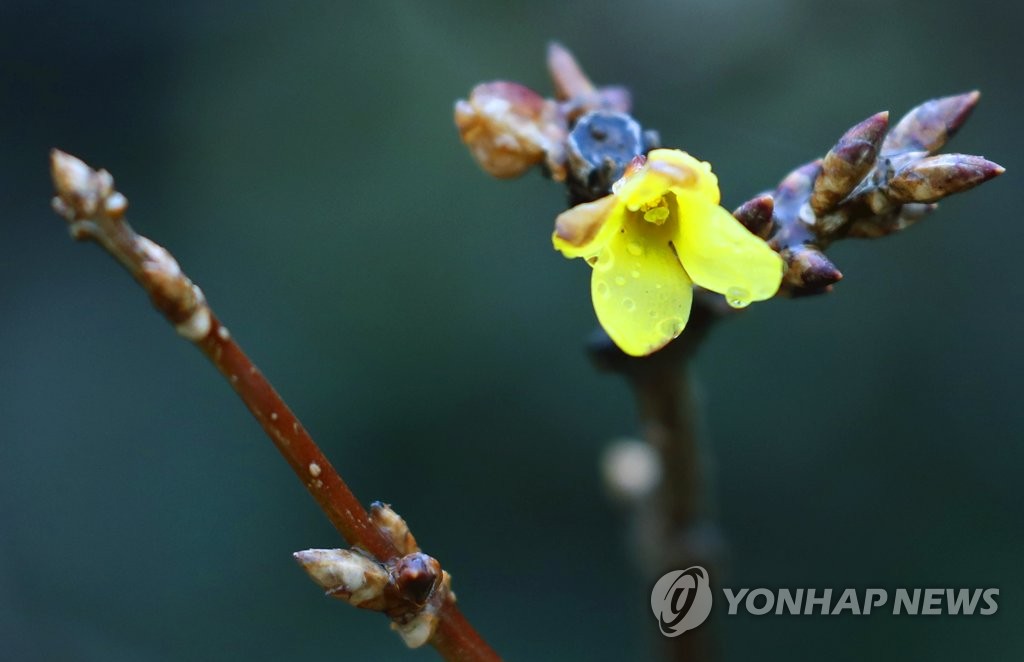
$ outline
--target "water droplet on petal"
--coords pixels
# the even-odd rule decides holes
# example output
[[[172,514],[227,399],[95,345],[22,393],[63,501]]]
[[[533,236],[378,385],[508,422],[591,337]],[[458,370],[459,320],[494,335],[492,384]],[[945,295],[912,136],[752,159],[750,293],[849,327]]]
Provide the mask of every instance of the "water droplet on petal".
[[[627,246],[627,251],[632,255],[638,257],[642,256],[644,253],[644,249],[639,243],[635,242],[629,242]]]
[[[685,325],[685,321],[677,317],[673,317],[662,320],[658,325],[658,330],[667,338],[672,339],[678,336],[682,331]]]
[[[631,299],[627,298],[623,300],[623,306],[627,311],[632,312],[636,307],[636,303]]]
[[[737,287],[733,287],[728,289],[725,295],[728,304],[735,308],[743,308],[751,304],[750,293],[745,289]]]
[[[599,295],[606,298],[609,296],[609,289],[607,283],[603,281],[597,281],[594,286],[595,292]]]
[[[624,286],[626,283],[626,278],[622,276],[616,276],[615,281],[616,285],[620,286]]]
[[[614,254],[608,249],[601,250],[601,252],[594,267],[598,271],[607,271],[614,265]]]

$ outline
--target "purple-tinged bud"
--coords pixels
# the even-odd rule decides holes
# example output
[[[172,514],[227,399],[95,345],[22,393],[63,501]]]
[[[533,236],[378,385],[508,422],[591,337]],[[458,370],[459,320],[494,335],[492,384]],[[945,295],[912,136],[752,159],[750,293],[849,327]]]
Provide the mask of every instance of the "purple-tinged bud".
[[[744,203],[732,212],[733,216],[751,232],[763,239],[767,239],[772,234],[773,226],[774,198],[768,194],[762,194]]]
[[[943,154],[925,158],[910,164],[898,171],[888,183],[886,193],[892,199],[899,202],[931,203],[953,194],[968,190],[1003,173],[1005,169],[997,164],[978,156],[958,154]]]
[[[912,109],[899,121],[886,138],[882,147],[882,153],[887,155],[899,152],[923,150],[934,153],[945,144],[965,122],[980,98],[978,90],[967,93],[930,100]]]
[[[884,111],[872,116],[856,125],[846,132],[824,158],[822,164],[822,169],[815,182],[810,201],[812,209],[819,216],[832,209],[851,193],[870,171],[875,162],[879,148],[888,126],[888,112]]]

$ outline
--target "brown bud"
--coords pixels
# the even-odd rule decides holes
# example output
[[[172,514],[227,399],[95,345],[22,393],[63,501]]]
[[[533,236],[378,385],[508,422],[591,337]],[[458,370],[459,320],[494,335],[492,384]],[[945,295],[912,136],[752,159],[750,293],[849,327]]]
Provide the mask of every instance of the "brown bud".
[[[566,100],[581,97],[592,96],[595,92],[595,87],[583,71],[575,58],[568,49],[556,42],[548,44],[547,61],[549,71],[554,83],[556,98],[560,100]]]
[[[979,156],[956,154],[943,154],[918,160],[897,171],[894,177],[888,182],[886,194],[895,201],[928,203],[935,202],[949,195],[967,190],[1003,173],[1005,169],[998,165]]]
[[[389,574],[380,564],[358,553],[341,549],[311,549],[297,552],[293,555],[314,582],[326,590],[327,595],[344,600],[357,607],[381,611],[385,606],[383,592],[389,581]]]
[[[977,90],[968,93],[930,100],[916,107],[907,113],[892,130],[886,138],[882,147],[883,154],[890,154],[903,151],[922,150],[934,152],[943,146],[965,122],[981,96]]]
[[[551,43],[548,47],[547,63],[556,91],[555,95],[569,124],[582,115],[595,110],[607,110],[625,113],[629,113],[632,105],[631,93],[625,87],[613,86],[597,88],[593,85],[569,50],[557,43]]]
[[[420,551],[415,539],[404,519],[395,512],[389,505],[378,501],[371,504],[369,514],[375,525],[390,538],[401,555],[409,554]]]
[[[415,648],[422,646],[429,642],[438,627],[440,610],[447,601],[454,601],[455,597],[451,590],[451,575],[441,570],[435,559],[424,557],[430,561],[431,572],[438,570],[439,574],[424,602],[420,607],[401,614],[390,614],[392,619],[391,628],[398,632],[408,647]]]
[[[185,322],[203,301],[200,292],[189,279],[178,273],[167,270],[160,264],[153,262],[143,263],[141,270],[144,277],[151,285],[149,292],[154,305],[170,319],[176,325]]]
[[[783,256],[787,264],[787,271],[784,277],[785,283],[793,290],[807,290],[811,292],[821,291],[842,279],[842,274],[834,264],[817,248],[811,245],[800,245],[784,251]]]
[[[81,160],[54,148],[51,152],[51,174],[57,194],[57,199],[54,205],[55,209],[71,221],[93,217],[99,212],[106,211],[102,203],[113,194],[113,179],[109,173],[104,170],[96,171]],[[127,202],[118,193],[117,204],[113,207],[118,214],[122,213]]]
[[[774,198],[768,194],[763,194],[744,203],[731,214],[752,233],[766,240],[772,234],[773,226]]]
[[[393,572],[396,585],[402,597],[416,605],[422,605],[427,601],[442,579],[442,573],[440,563],[435,559],[420,552],[404,555],[400,558]]]
[[[458,100],[455,107],[455,122],[461,137],[481,167],[490,174],[499,178],[511,178],[520,176],[530,168],[542,162],[554,144],[559,125],[554,120],[555,111],[552,104],[530,89],[513,82],[496,81],[479,85],[472,90],[468,100]]]
[[[812,209],[819,216],[832,209],[852,192],[871,169],[877,156],[879,147],[888,126],[888,112],[884,111],[872,116],[856,125],[846,132],[824,158],[821,171],[816,179],[810,201]]]

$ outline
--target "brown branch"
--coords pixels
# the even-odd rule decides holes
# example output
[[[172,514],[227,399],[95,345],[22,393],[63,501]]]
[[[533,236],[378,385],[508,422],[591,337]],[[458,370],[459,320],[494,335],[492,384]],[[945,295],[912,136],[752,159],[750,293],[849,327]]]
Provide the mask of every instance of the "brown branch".
[[[312,561],[308,552],[296,555],[303,567],[334,596],[348,599],[360,588],[359,599],[370,597],[361,606],[385,612],[410,647],[430,643],[446,660],[462,662],[492,662],[500,659],[463,616],[450,589],[450,579],[437,561],[419,551],[403,520],[387,507],[379,504],[367,512],[285,402],[247,356],[208,305],[201,291],[183,274],[174,258],[163,248],[134,232],[123,217],[128,201],[113,187],[113,178],[104,170],[96,171],[72,156],[54,149],[51,156],[52,175],[57,192],[53,208],[68,221],[74,239],[96,241],[123,265],[149,295],[154,306],[176,327],[178,333],[195,344],[228,381],[338,531],[357,551],[331,550],[339,553],[324,561],[322,556]],[[360,580],[354,588],[345,563],[358,563],[377,583]]]
[[[625,501],[634,531],[634,544],[645,580],[651,584],[664,573],[697,565],[706,567],[714,578],[723,564],[724,541],[709,509],[706,449],[701,447],[698,431],[698,408],[693,396],[689,362],[714,324],[728,308],[719,297],[701,296],[696,299],[686,333],[662,350],[648,357],[627,356],[601,331],[589,345],[591,358],[598,369],[621,375],[631,384],[636,403],[638,423],[644,442],[635,442],[650,458],[653,470],[645,470],[650,479],[643,481],[628,474],[630,457],[619,454],[623,446],[613,445],[606,453],[605,463],[622,463],[620,467],[606,466],[605,476],[610,488]],[[676,638],[658,637],[665,659],[686,662],[705,662],[718,658],[720,652],[712,629],[706,625]]]

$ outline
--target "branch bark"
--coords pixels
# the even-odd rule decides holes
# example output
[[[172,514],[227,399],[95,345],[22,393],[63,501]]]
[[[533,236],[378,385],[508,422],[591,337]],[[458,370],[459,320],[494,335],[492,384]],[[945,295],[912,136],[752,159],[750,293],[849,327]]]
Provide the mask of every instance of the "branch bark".
[[[501,659],[462,614],[449,587],[450,579],[435,560],[419,552],[403,521],[385,506],[377,506],[368,513],[272,385],[251,361],[210,308],[201,290],[189,280],[168,251],[136,232],[125,222],[126,198],[114,189],[112,176],[104,170],[96,171],[72,156],[54,149],[51,155],[52,174],[57,193],[53,201],[54,210],[67,220],[74,239],[96,241],[123,266],[149,295],[152,302],[184,338],[195,344],[231,385],[339,533],[365,562],[380,570],[381,586],[375,609],[387,613],[408,644],[431,643],[444,659],[454,662],[492,662]]]
[[[599,370],[620,374],[630,383],[636,403],[638,427],[654,463],[650,484],[643,485],[624,475],[633,485],[610,485],[614,492],[625,497],[635,533],[635,544],[645,579],[651,585],[665,572],[701,565],[714,577],[723,563],[724,541],[709,506],[708,458],[699,438],[699,409],[694,399],[690,362],[712,326],[730,309],[717,297],[701,295],[696,298],[686,332],[659,352],[645,357],[631,357],[622,352],[602,330],[589,345],[591,358]],[[706,625],[674,638],[658,637],[664,659],[682,662],[707,662],[720,656],[713,629]],[[606,478],[613,484],[620,474],[612,467],[606,467]],[[614,446],[605,461],[616,461]]]

